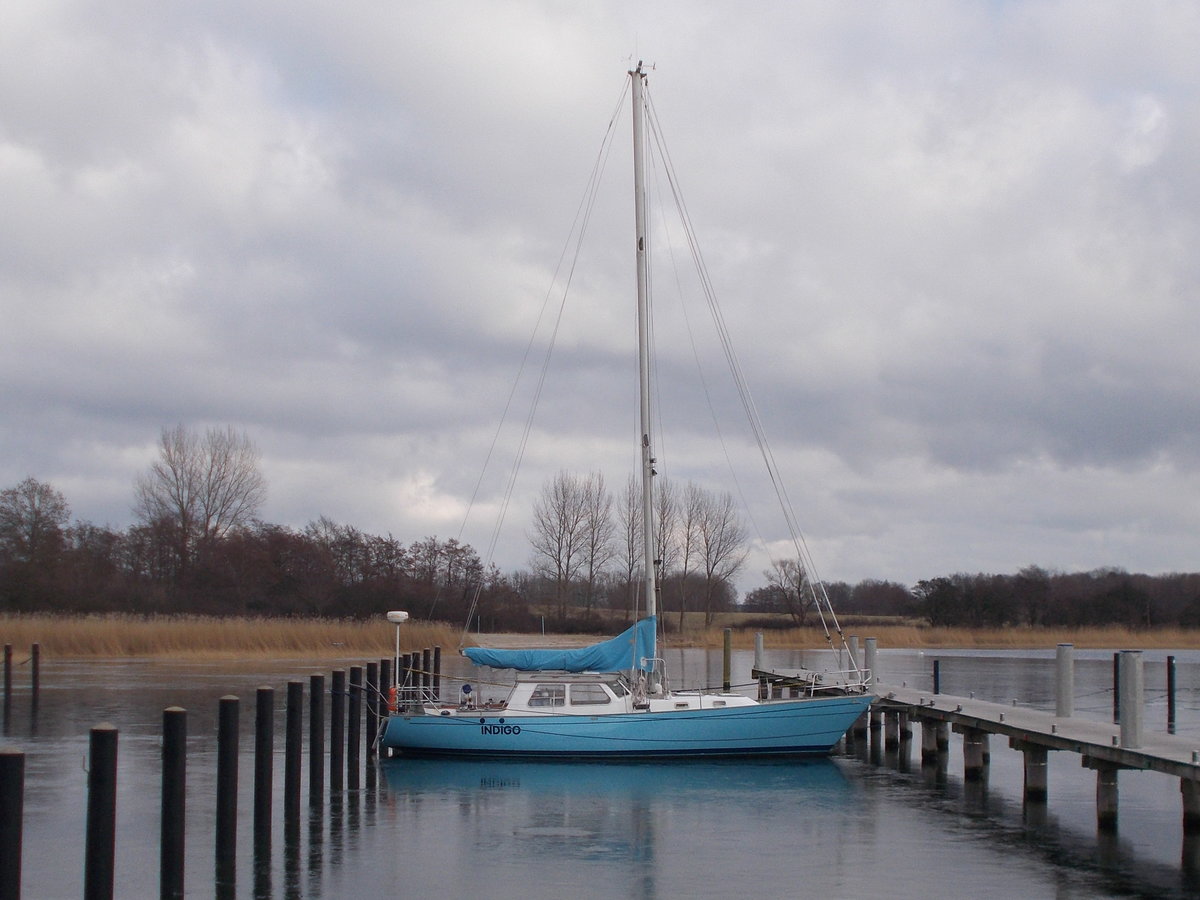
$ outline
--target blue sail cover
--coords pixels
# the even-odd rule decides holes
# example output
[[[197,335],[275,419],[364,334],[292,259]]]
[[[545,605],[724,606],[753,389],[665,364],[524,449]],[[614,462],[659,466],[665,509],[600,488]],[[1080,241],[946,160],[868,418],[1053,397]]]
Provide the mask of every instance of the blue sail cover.
[[[641,620],[619,635],[611,639],[585,647],[568,649],[507,649],[467,648],[462,651],[474,664],[524,671],[559,670],[570,672],[613,672],[636,668],[649,671],[652,667],[650,659],[654,657],[656,617],[649,617]]]

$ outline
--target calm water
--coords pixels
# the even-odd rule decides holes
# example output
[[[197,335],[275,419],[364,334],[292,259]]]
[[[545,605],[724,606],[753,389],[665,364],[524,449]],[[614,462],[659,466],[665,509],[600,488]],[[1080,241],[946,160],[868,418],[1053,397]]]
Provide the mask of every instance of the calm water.
[[[902,756],[854,745],[832,759],[813,761],[582,764],[387,760],[365,772],[362,791],[331,799],[315,814],[307,806],[298,837],[286,839],[282,820],[283,703],[287,679],[331,670],[294,661],[259,662],[252,665],[45,661],[37,721],[31,721],[25,668],[17,668],[17,693],[3,742],[26,751],[24,897],[39,900],[81,897],[88,729],[105,720],[120,727],[116,892],[123,898],[157,897],[161,712],[174,704],[189,709],[187,896],[212,897],[216,711],[220,695],[241,695],[242,749],[237,896],[329,898],[394,896],[523,898],[860,897],[876,896],[1149,897],[1200,896],[1200,849],[1183,840],[1178,780],[1153,773],[1121,773],[1120,829],[1116,837],[1096,834],[1094,804],[1095,776],[1072,754],[1050,754],[1050,802],[1043,808],[1022,809],[1021,755],[993,736],[987,784],[964,784],[958,736],[942,769],[921,769],[918,740]],[[941,659],[942,691],[1053,709],[1054,660],[1048,652],[879,653],[885,679],[928,687],[934,658]],[[277,688],[275,841],[269,860],[251,854],[253,691],[263,683]],[[1111,719],[1111,653],[1076,651],[1077,715]],[[1180,651],[1178,658],[1178,734],[1200,736],[1200,654]],[[721,653],[687,649],[667,658],[676,686],[720,681]],[[1147,728],[1165,729],[1165,653],[1146,653]],[[775,652],[766,661],[783,668],[802,664],[801,653]],[[752,661],[748,654],[735,654],[734,672],[747,676]]]

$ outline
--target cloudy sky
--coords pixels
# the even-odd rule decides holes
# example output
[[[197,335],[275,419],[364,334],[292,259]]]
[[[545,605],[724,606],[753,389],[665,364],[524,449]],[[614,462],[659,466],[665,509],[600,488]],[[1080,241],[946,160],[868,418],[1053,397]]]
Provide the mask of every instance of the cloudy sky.
[[[191,3],[7,0],[0,8],[0,487],[32,475],[62,490],[76,518],[123,528],[132,523],[132,481],[152,461],[163,426],[235,425],[258,444],[270,492],[262,518],[300,528],[320,515],[401,540],[456,536],[633,58],[654,64],[649,87],[727,323],[822,578],[916,580],[960,571],[1011,572],[1030,564],[1069,571],[1112,565],[1143,572],[1196,571],[1200,509],[1200,7],[1191,2],[653,3]],[[598,472],[620,487],[636,460],[627,124],[622,117],[496,560],[505,570],[526,565],[527,504],[555,471]],[[661,471],[720,491],[739,486],[764,542],[781,536],[749,479],[725,464],[757,453],[731,428],[723,446],[694,427],[709,414],[669,385],[720,355],[700,334],[704,316],[673,312],[689,288],[670,268],[655,276],[663,379]],[[515,438],[503,433],[462,539],[486,549]],[[767,556],[758,548],[742,584],[752,588]],[[655,260],[682,259],[682,245],[659,242]]]

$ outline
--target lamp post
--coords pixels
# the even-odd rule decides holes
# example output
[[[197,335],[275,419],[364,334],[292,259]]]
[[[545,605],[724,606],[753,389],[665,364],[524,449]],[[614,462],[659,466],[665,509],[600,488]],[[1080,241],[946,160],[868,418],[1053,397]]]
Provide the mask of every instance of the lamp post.
[[[395,692],[397,703],[399,702],[399,686],[400,670],[399,666],[400,650],[400,628],[401,624],[409,619],[409,614],[405,611],[389,611],[386,615],[387,620],[396,626],[395,631],[395,652],[393,668],[393,688],[395,688]]]

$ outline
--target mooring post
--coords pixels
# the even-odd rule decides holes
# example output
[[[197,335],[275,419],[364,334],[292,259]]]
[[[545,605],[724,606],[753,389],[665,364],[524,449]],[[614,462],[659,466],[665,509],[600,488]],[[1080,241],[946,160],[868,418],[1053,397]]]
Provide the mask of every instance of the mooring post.
[[[103,723],[91,728],[89,750],[84,879],[84,900],[112,900],[114,893],[114,874],[118,730],[111,724]]]
[[[218,897],[234,896],[236,879],[239,742],[239,697],[227,694],[219,699],[216,790],[215,853],[215,878]]]
[[[877,681],[877,639],[873,637],[867,637],[864,641],[864,647],[865,665],[868,675],[868,685],[873,686]]]
[[[762,632],[756,632],[755,636],[754,651],[754,669],[758,670],[762,670],[764,666],[764,637]]]
[[[441,658],[442,648],[434,645],[433,650],[432,681],[433,699],[440,702],[441,672]]]
[[[849,634],[847,644],[850,661],[850,667],[851,671],[857,673],[860,669],[859,644],[859,636]]]
[[[1167,700],[1167,717],[1168,733],[1174,734],[1176,730],[1176,702],[1175,698],[1176,686],[1176,661],[1174,655],[1168,655],[1166,662]]]
[[[331,792],[342,792],[344,784],[344,766],[346,707],[346,671],[341,669],[337,669],[332,672],[331,689],[331,704],[329,746],[329,779]]]
[[[255,763],[253,793],[254,810],[253,821],[255,855],[265,857],[270,855],[272,823],[273,766],[274,712],[274,689],[267,686],[257,688],[256,697],[255,741]]]
[[[1142,747],[1143,726],[1144,668],[1142,650],[1122,650],[1120,654],[1119,676],[1120,682],[1119,713],[1121,747],[1134,749]]]
[[[728,693],[731,689],[731,663],[732,641],[732,628],[726,627],[723,631],[722,683],[722,690]]]
[[[347,746],[346,762],[347,776],[347,790],[356,791],[360,788],[360,752],[362,736],[362,708],[363,666],[351,666],[349,680]]]
[[[6,726],[10,716],[12,692],[12,667],[13,649],[11,644],[4,644],[4,722]]]
[[[324,788],[325,737],[324,724],[324,674],[310,675],[309,722],[309,802],[311,807],[318,807],[322,805]]]
[[[20,900],[22,855],[24,775],[25,764],[24,753],[14,747],[1,747],[0,752],[0,851],[0,900]]]
[[[294,836],[298,836],[301,804],[301,788],[303,765],[303,682],[299,680],[289,680],[287,687],[285,730],[284,809],[285,830]]]
[[[935,695],[940,694],[940,660],[936,659],[933,662],[933,692]]]
[[[179,707],[167,707],[163,714],[162,773],[160,853],[160,897],[164,900],[175,900],[184,896],[185,835],[186,807],[186,710]]]
[[[35,642],[31,646],[31,715],[36,716],[39,703],[40,681],[40,643]]]
[[[368,762],[375,757],[375,736],[378,732],[379,708],[379,679],[378,662],[369,662],[366,667],[366,725],[364,737],[365,741],[365,757]]]
[[[1115,725],[1120,722],[1120,652],[1113,652],[1113,721]]]
[[[376,724],[375,731],[376,737],[380,735],[392,710],[391,705],[391,691],[394,684],[392,676],[393,659],[381,659],[379,666],[379,675],[381,696],[379,702],[379,719]],[[386,756],[390,756],[390,750],[385,748],[382,752]]]
[[[1072,643],[1059,643],[1056,648],[1056,715],[1063,718],[1073,716],[1074,686],[1074,663],[1073,652],[1074,648]]]
[[[1186,778],[1181,778],[1180,782],[1183,810],[1183,829],[1186,834],[1193,835],[1200,832],[1200,782]]]

